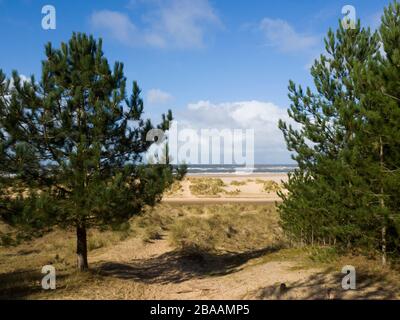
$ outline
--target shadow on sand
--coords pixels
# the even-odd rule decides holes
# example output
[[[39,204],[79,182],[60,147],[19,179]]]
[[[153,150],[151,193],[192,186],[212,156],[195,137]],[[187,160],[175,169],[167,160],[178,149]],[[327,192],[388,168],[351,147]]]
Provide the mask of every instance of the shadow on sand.
[[[399,298],[399,287],[388,280],[384,274],[373,273],[362,271],[357,273],[355,290],[344,290],[341,286],[342,279],[344,275],[340,273],[333,272],[329,268],[322,272],[311,276],[301,281],[290,283],[272,285],[253,292],[253,297],[257,299],[306,299],[310,300],[321,299],[376,299],[391,300]]]
[[[30,295],[42,292],[44,291],[41,286],[41,281],[44,276],[40,271],[36,270],[19,270],[14,272],[4,273],[0,274],[0,299],[4,300],[19,299],[24,299],[29,298]],[[57,281],[65,278],[65,275],[57,275]]]
[[[240,271],[242,266],[249,260],[260,257],[266,254],[276,252],[282,248],[274,246],[252,251],[242,253],[206,254],[189,254],[176,250],[145,260],[133,260],[130,264],[125,264],[110,262],[105,262],[101,264],[94,270],[101,275],[116,277],[122,279],[130,279],[147,283],[179,283],[191,279],[225,275],[235,272]]]

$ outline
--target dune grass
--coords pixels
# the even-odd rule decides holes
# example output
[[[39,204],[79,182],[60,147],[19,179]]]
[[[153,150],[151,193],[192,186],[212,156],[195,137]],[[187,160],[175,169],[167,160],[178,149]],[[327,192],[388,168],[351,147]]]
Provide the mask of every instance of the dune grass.
[[[236,190],[226,191],[225,189],[224,193],[225,195],[230,196],[236,196],[240,194],[241,192],[241,190],[239,189],[234,189]]]
[[[183,187],[181,182],[179,181],[175,181],[170,187],[167,191],[166,189],[165,195],[169,196],[178,195],[182,192],[183,192]]]
[[[225,187],[225,185],[222,179],[214,178],[192,178],[194,179],[190,179],[191,184],[190,184],[189,188],[192,194],[197,196],[201,196],[220,197],[220,193],[223,193],[224,191],[223,187]]]
[[[232,251],[237,252],[258,249],[281,242],[282,238],[282,234],[278,224],[278,217],[274,207],[271,205],[258,206],[228,205],[217,205],[208,207],[208,214],[204,217],[186,217],[175,222],[171,227],[170,239],[175,246],[187,252],[217,252]]]
[[[367,274],[381,273],[393,283],[400,283],[395,274],[397,269],[382,271],[378,262],[358,255],[344,254],[331,247],[289,247],[279,226],[279,217],[273,204],[238,204],[179,205],[175,204],[161,204],[153,208],[148,208],[144,214],[132,218],[129,223],[114,230],[105,230],[91,229],[88,235],[89,262],[91,267],[90,271],[84,274],[75,272],[75,231],[67,229],[55,229],[49,233],[29,241],[7,246],[0,246],[0,298],[7,299],[20,298],[39,299],[140,299],[148,297],[148,287],[144,281],[106,276],[98,272],[99,266],[105,263],[118,263],[118,259],[122,259],[133,252],[141,252],[152,246],[156,246],[160,239],[171,247],[174,253],[190,258],[190,263],[195,264],[211,257],[240,256],[249,256],[246,265],[250,267],[275,261],[291,261],[297,270],[320,268],[339,270],[346,264],[352,264]],[[50,292],[40,289],[40,279],[44,276],[40,273],[42,266],[52,264],[57,269],[57,290]],[[273,248],[273,250],[263,253],[264,248]],[[218,263],[224,263],[224,258],[220,258]],[[251,253],[262,252],[253,257]],[[143,257],[143,262],[152,257]],[[202,259],[193,259],[189,257],[199,257]],[[6,227],[2,226],[1,230],[5,231]]]
[[[271,180],[268,180],[263,182],[263,191],[268,193],[271,192],[276,192],[281,190],[281,186],[276,182]]]
[[[240,181],[234,180],[232,181],[231,181],[230,185],[237,186],[242,186],[247,184],[247,182],[245,181]]]

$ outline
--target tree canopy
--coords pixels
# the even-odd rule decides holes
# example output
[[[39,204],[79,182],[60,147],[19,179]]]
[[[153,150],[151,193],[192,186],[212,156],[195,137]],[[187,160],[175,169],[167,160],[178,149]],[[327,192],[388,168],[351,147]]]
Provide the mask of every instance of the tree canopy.
[[[292,102],[288,113],[296,125],[280,122],[279,127],[283,132],[287,145],[299,167],[290,177],[285,186],[289,192],[280,194],[283,200],[280,209],[283,226],[292,240],[305,243],[326,242],[381,251],[383,264],[388,253],[396,255],[399,251],[399,230],[400,151],[400,72],[400,4],[395,2],[385,9],[380,28],[374,32],[361,26],[360,22],[352,29],[344,29],[341,24],[336,32],[330,30],[325,40],[325,51],[311,68],[315,88],[304,90],[290,81],[289,96]]]
[[[11,80],[0,74],[0,142],[1,162],[5,164],[3,168],[24,186],[24,192],[17,197],[18,203],[2,211],[2,217],[8,222],[29,227],[59,225],[76,227],[77,237],[78,269],[87,269],[86,229],[93,226],[112,226],[123,222],[141,211],[145,205],[154,205],[161,197],[162,193],[174,180],[173,168],[168,165],[144,165],[141,158],[153,141],[146,141],[146,133],[154,127],[149,120],[143,119],[144,105],[137,82],[133,82],[132,91],[128,98],[126,91],[126,79],[123,72],[123,63],[116,62],[112,69],[102,50],[102,41],[80,33],[74,33],[68,43],[64,43],[57,49],[50,43],[45,46],[46,59],[42,62],[42,72],[40,82],[33,77],[24,82],[15,70]],[[160,126],[167,126],[166,121],[173,119],[170,113],[168,119],[164,117]],[[11,166],[4,161],[19,164]],[[8,196],[7,204],[13,200]],[[4,170],[1,177],[6,177]]]

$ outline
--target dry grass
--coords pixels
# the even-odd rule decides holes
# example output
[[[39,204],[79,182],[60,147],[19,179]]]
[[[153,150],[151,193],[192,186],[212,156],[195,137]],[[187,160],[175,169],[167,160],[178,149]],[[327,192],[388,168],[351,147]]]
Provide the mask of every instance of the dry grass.
[[[230,185],[237,186],[242,186],[247,184],[247,182],[245,181],[241,181],[233,180],[230,184]]]
[[[91,274],[77,274],[75,271],[75,253],[76,247],[75,230],[69,229],[55,229],[55,230],[39,238],[13,246],[0,246],[0,298],[4,299],[21,298],[41,298],[50,296],[50,293],[41,289],[40,281],[43,276],[40,269],[45,265],[53,265],[57,271],[57,288],[64,289],[52,294],[52,297],[59,298],[58,294],[66,294],[65,289],[76,291],[78,287],[83,287],[89,283],[91,283],[93,279]],[[130,230],[114,230],[102,231],[95,229],[88,231],[88,241],[89,261],[92,253],[101,250],[105,250],[113,245],[122,241],[134,233]]]
[[[175,181],[171,186],[165,193],[165,195],[169,196],[178,195],[182,193],[183,191],[183,187],[180,181]]]
[[[255,183],[263,185],[262,190],[267,193],[280,191],[282,188],[280,184],[274,181],[270,180],[265,180],[257,178],[255,181]]]
[[[256,180],[255,178],[255,183],[259,184],[263,184],[267,181],[266,180],[258,178]]]
[[[278,217],[273,206],[248,206],[244,208],[242,205],[217,205],[208,207],[207,215],[198,217],[187,217],[176,222],[171,228],[171,240],[173,244],[184,251],[215,252],[240,252],[248,250],[254,250],[266,247],[278,243],[281,238],[281,233],[278,223]]]
[[[279,219],[274,205],[237,204],[184,205],[162,204],[154,208],[148,208],[144,214],[135,217],[121,229],[112,231],[91,230],[88,234],[89,262],[92,268],[90,272],[81,274],[75,271],[75,231],[57,229],[42,237],[16,246],[0,247],[0,298],[55,299],[145,299],[158,297],[159,284],[148,284],[145,280],[147,274],[157,267],[166,275],[170,274],[173,279],[179,278],[181,270],[177,267],[181,256],[213,257],[213,261],[207,260],[206,267],[211,263],[215,268],[232,270],[238,267],[249,271],[269,263],[289,262],[294,266],[288,272],[297,273],[318,268],[327,274],[331,272],[340,274],[341,267],[347,264],[354,265],[360,277],[360,285],[367,286],[369,279],[373,279],[372,287],[381,292],[383,297],[391,297],[395,295],[400,283],[397,267],[381,269],[379,261],[358,255],[344,255],[329,247],[313,247],[293,248],[287,247],[279,227]],[[127,269],[134,277],[116,277],[103,274],[100,270],[103,264],[117,264],[117,262],[132,262],[133,258],[135,265],[145,264],[142,273],[137,273],[136,268]],[[57,290],[45,291],[40,288],[41,267],[50,263],[57,269]],[[190,270],[198,271],[197,260],[183,260],[185,268],[189,268],[187,262],[191,264]],[[153,251],[160,243],[174,251]],[[310,288],[307,283],[297,284],[293,282],[287,284],[293,287]],[[201,275],[210,281],[222,281],[222,277],[215,280],[206,273]],[[9,227],[1,225],[0,231],[10,231]],[[262,251],[266,248],[275,248],[271,251]],[[257,297],[261,297],[261,292],[256,291]],[[173,282],[168,282],[168,286],[174,286]],[[155,272],[154,280],[160,275]],[[314,287],[321,288],[322,282]]]
[[[224,191],[224,194],[230,196],[236,196],[240,194],[241,192],[241,190],[239,189],[234,189],[236,190],[228,191]]]
[[[268,193],[271,192],[276,192],[281,190],[281,187],[277,182],[269,180],[263,182],[263,191]]]
[[[190,180],[191,184],[190,184],[189,188],[192,194],[198,196],[206,196],[217,197],[221,196],[219,194],[224,192],[223,188],[225,185],[222,179],[214,178],[196,178]]]

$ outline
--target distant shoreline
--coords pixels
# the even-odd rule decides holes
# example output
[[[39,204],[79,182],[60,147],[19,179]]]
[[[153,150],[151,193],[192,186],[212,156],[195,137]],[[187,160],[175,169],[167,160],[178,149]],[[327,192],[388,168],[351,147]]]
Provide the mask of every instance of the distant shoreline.
[[[223,172],[196,173],[191,173],[189,172],[185,175],[188,177],[192,177],[197,178],[195,177],[216,178],[250,178],[254,177],[259,178],[265,178],[267,179],[277,177],[286,177],[288,173],[286,172],[267,172],[239,173],[231,172],[227,173]]]
[[[195,176],[202,175],[211,177],[212,176],[258,176],[256,175],[262,176],[266,174],[286,174],[294,171],[298,166],[294,164],[257,164],[250,168],[244,166],[232,165],[188,165],[187,176]]]

